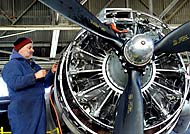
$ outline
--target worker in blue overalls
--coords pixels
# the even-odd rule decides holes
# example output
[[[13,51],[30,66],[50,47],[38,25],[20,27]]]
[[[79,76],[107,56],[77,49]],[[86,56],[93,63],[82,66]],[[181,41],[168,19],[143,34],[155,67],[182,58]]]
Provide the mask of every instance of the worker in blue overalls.
[[[10,99],[10,103],[8,107],[8,113],[9,123],[11,127],[12,134],[46,134],[46,112],[44,94],[44,88],[50,86],[53,82],[55,72],[57,68],[57,66],[55,63],[52,67],[48,72],[43,69],[31,59],[34,51],[33,47],[33,43],[31,39],[24,37],[20,37],[13,43],[14,47],[12,53],[10,57],[10,61],[5,65],[2,72],[2,76],[7,85],[9,93]]]

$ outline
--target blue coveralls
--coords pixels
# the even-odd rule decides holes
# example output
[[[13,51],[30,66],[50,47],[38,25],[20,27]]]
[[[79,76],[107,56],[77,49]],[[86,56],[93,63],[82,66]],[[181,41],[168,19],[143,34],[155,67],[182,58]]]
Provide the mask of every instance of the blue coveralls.
[[[41,69],[39,65],[32,61],[27,60],[18,53],[17,52],[13,50],[13,52],[10,58],[10,60],[4,67],[2,72],[2,76],[7,85],[9,92],[10,99],[11,101],[8,107],[8,114],[9,122],[11,126],[11,130],[13,134],[45,134],[46,132],[46,112],[44,94],[44,88],[50,86],[53,82],[53,75],[50,70],[45,78],[39,79],[40,80],[35,80],[34,73]]]

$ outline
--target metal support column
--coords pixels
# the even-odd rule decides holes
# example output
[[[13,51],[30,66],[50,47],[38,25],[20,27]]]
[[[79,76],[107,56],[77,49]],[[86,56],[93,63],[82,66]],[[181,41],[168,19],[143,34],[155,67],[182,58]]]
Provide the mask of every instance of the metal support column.
[[[51,58],[55,58],[57,50],[58,45],[58,41],[60,33],[60,30],[53,30],[52,42],[51,43],[50,57]]]
[[[149,0],[149,12],[152,16],[153,14],[153,0]]]

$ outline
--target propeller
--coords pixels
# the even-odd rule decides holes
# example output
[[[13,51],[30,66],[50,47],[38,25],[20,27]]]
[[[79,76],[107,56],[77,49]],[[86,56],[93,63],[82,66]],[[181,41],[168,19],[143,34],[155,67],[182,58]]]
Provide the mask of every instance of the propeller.
[[[114,46],[113,47],[117,49],[119,51],[121,51],[121,47],[123,46],[123,40],[117,36],[113,30],[111,28],[104,24],[99,20],[91,13],[76,0],[40,0],[42,3],[46,5],[53,10],[54,10],[62,15],[69,20],[79,25],[85,29],[95,34],[104,38],[115,42]]]
[[[115,126],[114,129],[113,134],[144,134],[143,119],[144,121],[143,102],[140,86],[139,72],[134,70],[128,70],[128,83],[120,98],[118,105],[117,112],[118,110],[115,122]]]
[[[187,22],[168,34],[155,44],[155,48],[152,47],[153,43],[149,37],[148,37],[144,34],[140,34],[136,35],[129,41],[124,45],[124,55],[127,60],[131,65],[128,66],[134,65],[132,68],[128,67],[128,83],[121,96],[118,104],[117,113],[114,129],[114,134],[142,134],[144,133],[143,118],[144,114],[143,109],[143,101],[141,92],[140,88],[139,77],[140,72],[136,71],[140,65],[143,69],[144,64],[145,65],[149,62],[148,60],[152,57],[153,53],[157,55],[157,54],[166,53],[177,53],[190,50],[190,22]],[[147,57],[145,56],[148,55]]]
[[[181,52],[188,51],[190,50],[190,22],[186,22],[186,23],[180,26],[165,36],[159,41],[155,44],[155,48],[154,52],[157,56],[157,54],[166,53],[177,53]]]

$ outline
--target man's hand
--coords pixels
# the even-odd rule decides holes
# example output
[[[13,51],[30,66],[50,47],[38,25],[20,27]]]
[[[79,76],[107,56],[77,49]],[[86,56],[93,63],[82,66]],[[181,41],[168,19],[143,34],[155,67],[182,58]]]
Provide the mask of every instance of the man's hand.
[[[57,71],[57,66],[58,66],[56,62],[55,64],[53,64],[51,68],[51,72],[54,73]]]
[[[36,79],[44,78],[46,76],[47,72],[47,71],[43,69],[41,70],[40,70],[34,74]]]

